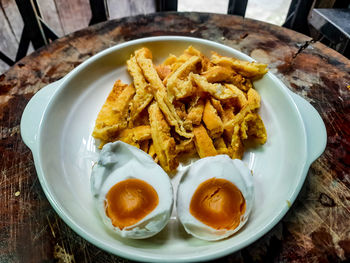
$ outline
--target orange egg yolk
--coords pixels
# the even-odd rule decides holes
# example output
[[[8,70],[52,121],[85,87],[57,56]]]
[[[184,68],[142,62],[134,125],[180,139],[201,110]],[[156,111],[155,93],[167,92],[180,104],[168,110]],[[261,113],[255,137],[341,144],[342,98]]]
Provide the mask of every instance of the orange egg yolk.
[[[110,189],[106,196],[105,207],[107,216],[111,219],[113,225],[121,229],[133,225],[141,220],[156,208],[159,202],[158,194],[152,186],[143,180],[137,179],[127,179],[116,184]]]
[[[240,190],[231,182],[225,179],[212,178],[205,181],[199,185],[192,197],[190,205],[190,213],[197,219],[203,223],[217,230],[222,229],[233,230],[240,224],[241,216],[245,213],[246,207],[245,200]]]

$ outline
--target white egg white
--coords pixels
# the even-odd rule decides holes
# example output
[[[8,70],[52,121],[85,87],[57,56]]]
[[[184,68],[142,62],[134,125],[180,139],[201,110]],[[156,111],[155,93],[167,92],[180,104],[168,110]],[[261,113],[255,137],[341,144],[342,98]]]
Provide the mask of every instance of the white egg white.
[[[137,239],[148,238],[158,233],[165,227],[169,220],[172,211],[173,201],[173,189],[170,180],[168,176],[161,167],[157,165],[149,155],[141,150],[120,141],[106,144],[101,150],[98,162],[93,166],[91,177],[91,189],[96,207],[105,225],[119,235],[123,237]],[[117,227],[113,226],[111,219],[106,215],[105,208],[105,202],[108,191],[116,184],[124,180],[134,178],[143,180],[152,186],[158,194],[159,202],[156,208],[145,217],[135,224],[131,226],[121,229]]]
[[[254,202],[254,191],[253,178],[251,172],[241,160],[236,159],[232,160],[229,156],[225,155],[216,155],[218,156],[202,158],[191,165],[185,172],[178,187],[176,204],[178,217],[184,227],[186,232],[200,239],[211,241],[223,239],[237,232],[247,221]],[[246,205],[246,210],[244,214],[241,218],[241,221],[237,228],[230,230],[221,229],[219,230],[213,228],[201,222],[192,215],[189,208],[192,197],[197,188],[201,183],[212,178],[225,179],[237,186],[245,199]]]

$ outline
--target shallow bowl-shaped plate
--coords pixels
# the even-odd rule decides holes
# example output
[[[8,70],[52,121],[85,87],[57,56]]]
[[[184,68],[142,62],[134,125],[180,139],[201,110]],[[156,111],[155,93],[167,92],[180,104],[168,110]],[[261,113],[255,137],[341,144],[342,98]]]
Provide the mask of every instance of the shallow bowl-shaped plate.
[[[307,102],[287,89],[273,74],[269,73],[253,84],[263,98],[260,113],[266,126],[268,137],[267,143],[261,147],[247,151],[243,160],[254,172],[255,202],[249,221],[240,231],[230,238],[216,242],[206,242],[187,235],[174,214],[167,227],[160,233],[152,238],[143,240],[130,240],[119,238],[105,228],[94,207],[90,190],[90,175],[92,166],[98,157],[98,151],[91,135],[96,117],[113,85],[118,78],[127,83],[131,82],[124,63],[135,49],[145,46],[151,50],[156,63],[160,62],[170,54],[180,55],[190,44],[209,56],[211,51],[245,60],[252,61],[250,57],[229,47],[207,40],[184,37],[164,37],[166,36],[135,40],[112,47],[94,56],[83,63],[61,80],[46,87],[37,93],[29,103],[22,116],[21,131],[24,142],[32,149],[36,170],[45,194],[54,208],[67,224],[80,235],[97,246],[112,253],[134,260],[168,262],[196,261],[213,259],[236,251],[252,243],[272,228],[285,214],[297,196],[305,179],[310,164],[323,152],[326,142],[326,134],[324,125],[316,110]],[[175,188],[181,174],[172,179]]]

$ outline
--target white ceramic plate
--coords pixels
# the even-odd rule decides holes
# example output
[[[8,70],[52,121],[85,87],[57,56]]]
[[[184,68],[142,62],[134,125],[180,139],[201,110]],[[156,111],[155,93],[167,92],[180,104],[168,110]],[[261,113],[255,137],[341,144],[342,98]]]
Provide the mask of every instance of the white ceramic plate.
[[[134,260],[166,262],[175,262],[209,260],[232,253],[252,243],[271,229],[285,214],[301,189],[311,163],[324,151],[326,143],[326,131],[322,120],[316,110],[306,101],[289,90],[270,72],[254,84],[262,98],[260,113],[267,129],[268,139],[265,145],[245,153],[244,162],[254,171],[255,195],[255,202],[251,216],[245,227],[232,237],[218,242],[206,242],[187,235],[178,221],[175,212],[167,227],[159,234],[152,238],[143,240],[128,240],[119,238],[105,228],[94,207],[90,190],[90,176],[92,164],[97,160],[98,154],[94,140],[91,135],[97,115],[113,85],[114,81],[118,79],[128,83],[132,82],[126,70],[125,63],[135,49],[145,46],[151,49],[156,63],[161,61],[171,53],[178,55],[191,44],[208,56],[212,50],[224,55],[252,61],[250,57],[229,47],[207,40],[184,37],[164,36],[135,40],[109,48],[87,60],[59,81],[51,84],[39,91],[28,104],[23,114],[21,124],[21,133],[24,141],[32,151],[39,180],[48,199],[56,211],[69,226],[80,235],[95,245],[114,254]],[[174,178],[175,187],[180,176]]]

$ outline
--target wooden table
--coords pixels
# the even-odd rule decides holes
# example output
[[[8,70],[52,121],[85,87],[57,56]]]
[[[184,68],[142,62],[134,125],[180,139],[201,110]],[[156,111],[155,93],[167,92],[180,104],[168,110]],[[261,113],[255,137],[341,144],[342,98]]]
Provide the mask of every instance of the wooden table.
[[[311,262],[339,262],[350,258],[350,78],[350,61],[336,52],[305,36],[287,29],[264,23],[233,16],[201,13],[159,13],[110,21],[82,30],[62,38],[24,58],[0,77],[0,156],[1,163],[0,186],[0,262],[83,262],[123,262],[127,260],[108,254],[84,240],[69,228],[52,209],[43,192],[37,177],[31,152],[24,144],[21,138],[19,126],[22,113],[30,98],[39,90],[46,85],[61,78],[83,61],[100,51],[116,44],[142,37],[161,35],[183,35],[209,39],[238,49],[261,62],[269,64],[270,71],[274,73],[292,90],[308,100],[320,113],[327,127],[328,139],[327,147],[323,155],[311,166],[305,183],[296,201],[282,221],[262,238],[245,249],[224,258],[220,262],[300,261]]]

